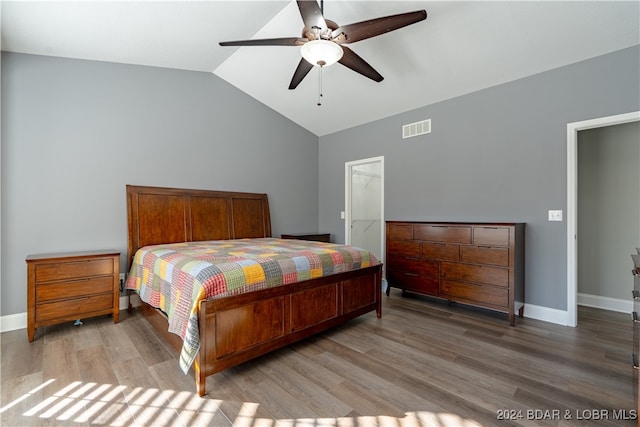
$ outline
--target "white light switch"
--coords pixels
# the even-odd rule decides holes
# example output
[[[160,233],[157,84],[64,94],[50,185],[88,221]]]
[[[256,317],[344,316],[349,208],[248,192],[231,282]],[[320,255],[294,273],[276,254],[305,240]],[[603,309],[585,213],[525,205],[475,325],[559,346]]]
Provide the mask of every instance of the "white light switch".
[[[548,221],[562,221],[563,219],[563,211],[561,210],[549,210],[548,213]]]
[[[345,212],[343,211],[341,211],[340,215],[341,219],[345,219]]]

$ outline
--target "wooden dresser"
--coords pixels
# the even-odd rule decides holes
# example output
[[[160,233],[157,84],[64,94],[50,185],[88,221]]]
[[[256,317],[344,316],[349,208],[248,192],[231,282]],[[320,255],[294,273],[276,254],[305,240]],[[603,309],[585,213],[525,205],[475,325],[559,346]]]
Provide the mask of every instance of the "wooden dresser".
[[[389,285],[410,292],[427,295],[507,313],[510,325],[515,325],[515,312],[523,317],[524,297],[524,253],[525,223],[471,223],[386,221],[386,277]]]
[[[119,322],[119,266],[120,252],[110,251],[94,251],[69,253],[29,255],[26,259],[27,267],[27,306],[28,310],[27,329],[29,342],[33,341],[36,329],[40,327],[99,315],[112,314],[115,323]]]

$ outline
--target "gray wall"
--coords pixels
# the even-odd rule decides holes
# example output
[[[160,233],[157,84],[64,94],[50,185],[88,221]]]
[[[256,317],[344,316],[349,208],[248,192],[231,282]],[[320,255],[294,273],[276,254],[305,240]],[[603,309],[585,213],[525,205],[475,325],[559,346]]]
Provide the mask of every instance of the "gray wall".
[[[566,223],[547,222],[547,209],[566,209],[566,123],[640,110],[639,53],[638,46],[421,108],[324,137],[318,138],[217,78],[214,74],[6,53],[2,53],[1,262],[2,316],[26,311],[26,255],[32,253],[107,248],[126,250],[125,184],[150,185],[260,192],[269,193],[274,233],[317,230],[332,233],[334,241],[344,241],[344,224],[339,215],[344,208],[344,162],[385,155],[385,214],[387,219],[473,221],[522,221],[527,223],[526,290],[527,304],[566,310]],[[402,141],[401,125],[431,117],[433,133]]]
[[[566,215],[567,181],[567,123],[640,110],[639,47],[635,46],[603,56],[455,98],[320,138],[319,229],[333,233],[336,241],[344,241],[344,224],[339,215],[344,208],[344,162],[375,156],[385,156],[385,215],[388,220],[508,221],[527,222],[526,249],[526,303],[559,310],[567,309],[566,222],[547,222],[547,209],[562,209]],[[401,125],[431,118],[433,131],[427,135],[405,140],[401,139]]]
[[[635,122],[580,131],[578,137],[578,292],[590,295],[630,300],[631,272],[633,265],[630,255],[640,246],[640,156],[640,122]]]
[[[2,52],[2,145],[1,170],[2,240],[1,315],[26,312],[26,258],[28,254],[108,248],[122,250],[121,271],[125,270],[127,235],[125,184],[211,189],[268,193],[270,201],[273,234],[315,231],[318,225],[318,137],[300,127],[211,74],[168,69],[8,53]]]

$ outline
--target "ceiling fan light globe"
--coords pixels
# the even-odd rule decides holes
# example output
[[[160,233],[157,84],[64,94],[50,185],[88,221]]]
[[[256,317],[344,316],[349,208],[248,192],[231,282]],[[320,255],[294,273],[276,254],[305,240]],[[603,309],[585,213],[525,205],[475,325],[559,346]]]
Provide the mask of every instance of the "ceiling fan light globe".
[[[306,43],[301,47],[301,55],[306,61],[313,65],[317,65],[322,67],[331,65],[340,60],[343,55],[343,49],[336,43],[326,40],[314,40]]]

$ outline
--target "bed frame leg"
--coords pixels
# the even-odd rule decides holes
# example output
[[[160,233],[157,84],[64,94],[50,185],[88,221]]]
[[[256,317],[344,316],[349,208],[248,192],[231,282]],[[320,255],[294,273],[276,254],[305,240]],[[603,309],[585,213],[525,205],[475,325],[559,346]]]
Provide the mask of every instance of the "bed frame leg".
[[[206,392],[206,378],[201,371],[200,366],[199,360],[195,360],[193,367],[194,366],[196,386],[197,393],[201,397],[205,396]]]

